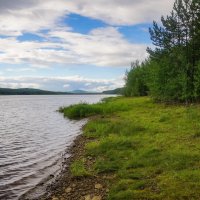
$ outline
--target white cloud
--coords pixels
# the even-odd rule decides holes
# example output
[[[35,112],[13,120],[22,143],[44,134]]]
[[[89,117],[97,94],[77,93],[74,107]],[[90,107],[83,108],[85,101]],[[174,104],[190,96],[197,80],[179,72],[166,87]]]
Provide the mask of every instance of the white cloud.
[[[86,64],[100,66],[129,66],[130,62],[137,59],[142,61],[146,56],[146,49],[147,45],[129,43],[117,29],[112,27],[102,28],[98,28],[92,31],[87,35],[71,32],[69,27],[64,27],[61,23],[61,18],[71,13],[76,13],[85,16],[101,20],[112,25],[131,25],[151,21],[170,11],[172,4],[174,0],[98,0],[57,0],[56,2],[53,0],[19,0],[15,1],[11,0],[0,0],[0,34],[13,36],[9,38],[0,38],[0,62],[10,64],[20,64],[25,63],[39,68],[47,67],[51,65],[58,64],[72,65],[75,64]],[[25,32],[34,32],[41,35],[46,40],[41,42],[26,41],[22,42],[18,41],[15,36],[23,34]],[[38,31],[48,28],[51,32],[44,34]]]
[[[174,0],[108,0],[65,0],[20,0],[14,1],[12,0],[0,0],[0,34],[13,36],[20,35],[24,32],[37,32],[42,29],[52,29],[59,26],[62,18],[63,17],[71,13],[76,13],[88,17],[101,20],[111,25],[131,25],[143,23],[150,22],[155,19],[159,19],[161,15],[169,13],[172,7]]]
[[[119,77],[115,79],[91,79],[83,77],[78,76],[60,77],[6,77],[0,76],[0,87],[17,88],[37,88],[56,91],[69,91],[78,89],[90,91],[96,91],[100,92],[104,90],[113,89],[124,86],[124,82],[123,77]]]
[[[69,0],[65,2],[69,11],[69,12],[73,12],[81,15],[101,20],[111,25],[131,25],[149,22],[151,22],[156,19],[156,20],[160,19],[160,16],[168,14],[171,11],[174,0],[150,0],[152,1],[146,0],[91,0]]]
[[[55,2],[56,1],[50,0],[19,0],[15,1],[11,0],[1,0],[0,3],[0,34],[5,35],[10,35],[15,36],[20,35],[24,32],[36,32],[42,29],[47,29],[55,27],[55,26],[59,19],[68,13],[65,4],[65,0],[59,0]]]
[[[36,69],[32,68],[28,67],[30,68],[6,68],[6,70],[4,71],[11,72],[27,72],[25,71],[31,72],[36,71],[34,70]]]
[[[129,43],[123,36],[123,35],[118,32],[117,28],[108,27],[106,28],[98,28],[92,31],[87,35],[83,35],[83,34],[64,31],[53,31],[49,33],[50,36],[59,38],[63,43],[63,47],[73,54],[76,58],[76,62],[83,64],[94,64],[98,66],[129,66],[130,62],[137,59],[142,60],[147,57],[146,50],[147,45]]]
[[[70,88],[70,84],[65,84],[64,83],[63,88],[67,89]]]
[[[39,88],[39,84],[33,83],[23,83],[9,82],[0,82],[0,88],[9,88],[13,89],[24,88],[32,88],[36,89]]]
[[[27,41],[19,42],[15,37],[7,38],[0,38],[0,49],[1,53],[0,60],[1,63],[14,64],[22,64],[20,63],[30,64],[34,67],[46,67],[51,66],[55,64],[63,64],[67,65],[80,64],[86,64],[100,66],[129,66],[130,62],[137,59],[142,60],[147,57],[146,48],[148,46],[141,44],[134,44],[130,43],[118,32],[117,28],[109,27],[105,28],[99,28],[92,31],[87,35],[76,33],[61,29],[49,32],[46,36],[49,40],[42,42]]]

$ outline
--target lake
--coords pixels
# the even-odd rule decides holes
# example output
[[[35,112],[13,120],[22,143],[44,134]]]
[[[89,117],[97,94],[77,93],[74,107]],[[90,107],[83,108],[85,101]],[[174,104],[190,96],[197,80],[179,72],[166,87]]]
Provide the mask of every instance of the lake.
[[[21,195],[34,187],[51,174],[59,172],[61,165],[61,160],[62,156],[69,157],[65,152],[66,148],[70,146],[77,135],[80,134],[81,127],[85,124],[85,121],[71,121],[67,119],[64,119],[63,115],[56,111],[62,106],[66,106],[81,102],[94,103],[99,101],[106,96],[104,95],[63,95],[61,96],[0,96],[0,199],[3,200],[18,199]]]

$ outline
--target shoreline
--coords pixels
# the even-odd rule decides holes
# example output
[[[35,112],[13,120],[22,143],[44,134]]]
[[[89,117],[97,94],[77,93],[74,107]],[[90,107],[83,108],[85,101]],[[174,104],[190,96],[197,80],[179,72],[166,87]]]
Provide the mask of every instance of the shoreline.
[[[56,200],[88,200],[92,199],[97,200],[103,200],[106,198],[108,190],[107,189],[107,184],[105,180],[103,180],[102,176],[91,176],[75,177],[71,174],[70,169],[71,164],[76,160],[82,158],[84,155],[85,149],[84,151],[85,144],[91,141],[83,135],[83,127],[81,128],[81,134],[77,136],[70,147],[66,149],[66,153],[70,155],[67,159],[66,157],[63,163],[62,161],[62,169],[58,175],[50,175],[43,181],[37,185],[32,189],[20,197],[19,200],[51,200],[49,199]],[[88,162],[93,162],[89,156],[88,158]],[[42,192],[44,194],[37,194]]]
[[[112,200],[155,199],[159,200],[166,199],[200,199],[199,185],[200,181],[199,165],[200,157],[199,152],[200,136],[199,131],[200,109],[200,105],[192,105],[188,107],[181,105],[177,106],[175,105],[157,104],[149,98],[129,98],[122,97],[107,99],[101,103],[91,105],[85,104],[74,105],[63,109],[62,111],[65,117],[72,119],[78,119],[89,118],[88,122],[82,129],[82,134],[76,138],[69,151],[71,155],[64,163],[68,165],[56,181],[48,187],[46,192],[39,200]]]
[[[66,167],[63,172],[61,172],[60,176],[57,181],[47,187],[46,193],[39,199],[44,200],[48,200],[50,199],[57,200],[59,199],[72,200],[90,199],[89,196],[91,196],[91,199],[97,200],[101,200],[105,199],[106,193],[106,185],[104,181],[102,180],[101,176],[91,176],[75,177],[71,174],[70,167],[70,166],[75,160],[80,159],[84,156],[85,150],[84,151],[85,145],[85,144],[89,142],[91,140],[87,138],[82,133],[75,139],[72,145],[69,150],[70,157],[69,157],[65,162]],[[95,188],[95,185],[101,185],[101,187],[99,188]],[[90,158],[88,157],[89,161],[91,162]]]

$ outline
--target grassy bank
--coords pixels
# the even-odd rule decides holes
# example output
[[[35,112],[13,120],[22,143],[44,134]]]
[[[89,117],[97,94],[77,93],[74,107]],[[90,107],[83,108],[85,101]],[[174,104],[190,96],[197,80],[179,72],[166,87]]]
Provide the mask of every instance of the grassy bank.
[[[74,162],[71,166],[71,171],[73,175],[78,177],[91,176],[102,174],[102,179],[105,175],[110,177],[109,181],[108,200],[156,199],[182,199],[195,200],[200,199],[200,128],[200,105],[194,105],[189,107],[181,106],[170,106],[153,103],[149,98],[127,98],[119,97],[108,99],[102,103],[91,105],[83,104],[61,109],[65,116],[71,119],[76,119],[93,116],[84,128],[84,135],[91,140],[85,145],[85,156]],[[88,158],[94,159],[90,166],[86,163]]]

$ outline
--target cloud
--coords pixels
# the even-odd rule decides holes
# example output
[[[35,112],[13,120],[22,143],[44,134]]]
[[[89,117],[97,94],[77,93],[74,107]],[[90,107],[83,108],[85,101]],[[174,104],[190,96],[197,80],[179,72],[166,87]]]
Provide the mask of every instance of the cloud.
[[[96,91],[100,92],[106,90],[113,89],[124,86],[124,81],[123,77],[119,77],[115,79],[109,79],[111,80],[103,79],[90,79],[83,77],[78,76],[60,77],[6,77],[0,76],[0,87],[17,88],[38,88],[47,90],[60,91],[68,91],[80,89],[83,90],[92,91]]]
[[[10,72],[28,72],[26,71],[31,72],[35,71],[35,69],[33,68],[28,67],[30,68],[5,68],[7,69],[4,71]]]
[[[0,62],[8,64],[26,64],[40,68],[52,66],[56,64],[62,64],[67,66],[75,64],[93,65],[100,66],[129,66],[130,62],[137,59],[142,60],[147,57],[146,50],[147,45],[130,43],[123,36],[116,27],[112,27],[112,25],[131,25],[150,21],[169,11],[174,0],[133,0],[82,0],[57,0],[56,2],[53,0],[19,0],[15,1],[11,0],[0,0],[0,7],[0,35],[12,36],[8,38],[0,38]],[[98,28],[91,31],[88,35],[72,32],[71,28],[61,23],[61,19],[71,13],[75,13],[92,18],[98,19],[110,24],[105,28]],[[19,41],[16,36],[22,35],[26,32],[38,34],[45,40],[40,42],[32,41]],[[45,34],[40,31],[44,29],[47,31]]]
[[[117,28],[109,27],[104,28],[98,28],[93,30],[87,35],[83,35],[83,34],[64,31],[53,31],[48,34],[52,37],[57,38],[66,45],[62,45],[67,51],[72,53],[72,54],[76,59],[77,64],[94,64],[97,66],[129,66],[130,62],[137,59],[142,60],[147,57],[146,50],[147,45],[141,44],[136,44],[130,43],[124,38],[122,34],[118,32]]]
[[[62,26],[62,18],[71,13],[75,13],[84,16],[92,18],[101,20],[108,24],[113,25],[131,25],[143,23],[150,22],[155,19],[159,19],[161,15],[169,13],[172,7],[174,0],[129,0],[72,0],[56,0],[56,2],[53,0],[19,0],[15,1],[11,0],[0,0],[0,34],[4,35],[8,35],[15,36],[23,34],[25,32],[37,32],[43,29],[52,29],[55,27]]]
[[[62,64],[66,66],[70,66],[74,64],[83,64],[101,66],[129,66],[131,61],[138,59],[138,60],[142,60],[147,57],[146,49],[147,45],[141,44],[137,44],[129,43],[117,29],[112,27],[107,27],[105,28],[98,28],[93,30],[87,35],[72,32],[65,29],[58,29],[49,32],[46,36],[46,41],[37,42],[35,41],[19,41],[14,37],[4,38],[0,38],[0,52],[2,52],[0,58],[0,63],[15,64],[30,64],[34,67],[45,67],[52,66],[56,64]]]
[[[61,17],[62,17],[68,13],[65,4],[65,0],[58,0],[58,1],[48,0],[42,1],[44,0],[19,0],[15,1],[11,0],[1,0],[0,3],[0,35],[6,35],[15,36],[22,35],[23,32],[36,32],[43,29],[49,29],[55,27]]]
[[[8,82],[0,82],[0,88],[10,88],[14,89],[23,88],[35,88],[33,89],[39,88],[39,85],[35,83],[22,83]]]
[[[29,64],[35,67],[39,67],[39,68],[51,65],[57,63],[73,63],[73,57],[70,57],[70,55],[66,55],[66,51],[62,50],[58,50],[57,48],[62,48],[62,44],[50,42],[43,42],[25,41],[21,42],[19,41],[15,38],[1,38],[0,41],[0,51],[2,51],[0,58],[0,62],[2,63],[13,64],[23,64],[21,63]]]
[[[76,13],[88,17],[101,20],[111,25],[131,25],[150,22],[160,19],[160,16],[168,14],[171,11],[174,0],[150,0],[152,1],[146,0],[105,0],[75,0],[71,1],[69,0],[65,2],[69,12]]]

